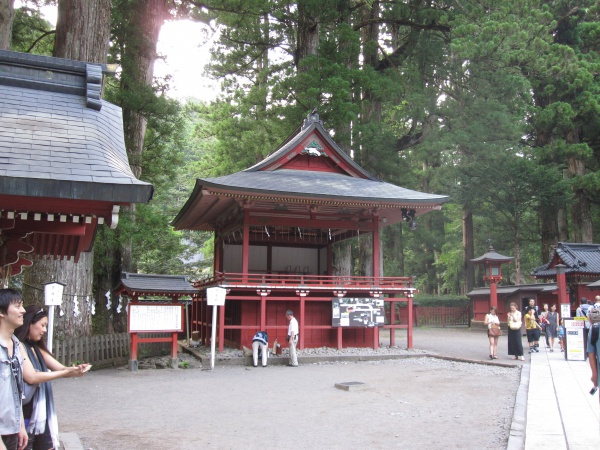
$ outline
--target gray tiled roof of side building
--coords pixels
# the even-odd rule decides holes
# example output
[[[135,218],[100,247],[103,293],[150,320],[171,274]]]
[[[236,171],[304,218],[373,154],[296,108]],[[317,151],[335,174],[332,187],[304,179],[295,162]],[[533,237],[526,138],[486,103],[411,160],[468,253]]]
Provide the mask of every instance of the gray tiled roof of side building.
[[[147,201],[152,188],[149,184],[136,179],[129,165],[124,144],[121,109],[105,101],[101,110],[97,111],[86,107],[86,97],[0,85],[0,169],[3,177],[42,179],[64,182],[91,183],[106,183],[114,186],[110,198],[96,200],[123,201]],[[11,192],[3,189],[0,193],[15,195],[31,195],[31,193]],[[123,190],[121,186],[140,186],[136,195],[131,189]],[[94,187],[87,192],[94,197]],[[5,183],[1,183],[1,188],[8,188]]]
[[[244,171],[217,178],[213,178],[202,180],[217,186],[225,186],[231,188],[240,188],[261,192],[270,191],[274,194],[307,195],[314,197],[326,197],[335,196],[348,199],[367,200],[386,200],[392,202],[404,203],[409,202],[442,203],[448,200],[447,196],[420,192],[400,187],[386,182],[352,177],[342,174],[326,172],[317,172],[283,169],[271,171]]]
[[[600,245],[592,243],[588,244],[584,243],[571,243],[559,242],[555,250],[555,253],[567,267],[565,273],[570,273],[574,272],[593,275],[600,274]],[[552,261],[547,263],[534,269],[531,273],[535,276],[553,276],[557,273],[554,267],[550,268]]]
[[[0,50],[0,194],[80,199],[127,203],[148,202],[152,196],[152,185],[137,179],[130,168],[125,147],[121,108],[93,96],[99,92],[102,73],[101,65],[58,58]]]
[[[124,286],[130,289],[142,292],[163,292],[186,293],[193,294],[197,291],[188,280],[187,276],[179,275],[144,274],[125,273],[121,281]]]

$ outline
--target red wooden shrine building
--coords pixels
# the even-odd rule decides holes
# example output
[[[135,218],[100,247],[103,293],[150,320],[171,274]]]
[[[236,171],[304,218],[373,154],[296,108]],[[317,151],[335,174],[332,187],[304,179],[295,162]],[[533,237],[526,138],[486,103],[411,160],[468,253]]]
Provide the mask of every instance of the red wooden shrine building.
[[[206,343],[210,335],[212,311],[206,300],[206,288],[218,286],[227,289],[225,305],[219,307],[217,331],[219,351],[223,350],[225,344],[240,347],[249,343],[257,330],[267,330],[271,341],[285,342],[287,332],[286,309],[292,309],[299,323],[299,348],[325,346],[341,348],[345,346],[379,347],[379,330],[378,326],[332,327],[333,300],[351,299],[380,299],[386,302],[384,328],[408,328],[408,348],[412,347],[412,320],[397,325],[396,302],[407,302],[411,319],[414,288],[409,277],[382,277],[379,230],[384,226],[404,221],[414,223],[415,218],[429,211],[439,209],[448,197],[409,190],[379,180],[355,163],[330,137],[316,113],[312,113],[296,131],[275,151],[258,164],[243,171],[217,178],[198,180],[188,200],[173,222],[175,229],[211,231],[215,233],[214,276],[194,283],[199,292],[192,304],[191,329],[199,332],[202,343]],[[333,264],[333,244],[350,238],[371,236],[372,276],[352,276],[336,273]],[[395,345],[394,333],[390,333],[391,345]]]
[[[0,50],[0,267],[3,285],[7,285],[9,278],[32,264],[27,254],[79,260],[81,253],[91,250],[98,225],[106,224],[113,228],[117,226],[120,206],[148,202],[152,196],[153,186],[136,179],[129,165],[124,142],[121,108],[102,100],[103,66],[78,61]]]

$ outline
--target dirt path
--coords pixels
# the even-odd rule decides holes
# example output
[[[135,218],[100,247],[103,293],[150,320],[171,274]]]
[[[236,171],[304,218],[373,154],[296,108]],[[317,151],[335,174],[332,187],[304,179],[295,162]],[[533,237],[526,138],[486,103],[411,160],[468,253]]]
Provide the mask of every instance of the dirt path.
[[[61,432],[77,432],[85,447],[97,450],[135,449],[262,448],[352,448],[505,449],[520,372],[519,369],[439,360],[431,358],[413,358],[405,360],[306,365],[295,368],[285,367],[249,368],[238,366],[216,367],[213,372],[197,369],[151,370],[132,373],[124,369],[106,369],[91,373],[81,379],[56,380],[53,384]],[[346,391],[335,388],[335,383],[357,381],[367,384],[363,389]],[[491,416],[488,409],[491,405],[495,411]]]

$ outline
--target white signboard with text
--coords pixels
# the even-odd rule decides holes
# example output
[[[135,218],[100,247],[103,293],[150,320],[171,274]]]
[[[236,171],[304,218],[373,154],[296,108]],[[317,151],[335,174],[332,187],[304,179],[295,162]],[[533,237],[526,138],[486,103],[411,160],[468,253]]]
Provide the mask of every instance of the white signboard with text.
[[[129,304],[128,330],[130,333],[149,332],[179,332],[183,331],[183,306],[178,304]]]
[[[566,349],[567,353],[566,356],[567,360],[576,360],[583,361],[585,360],[584,335],[584,327],[585,321],[581,320],[568,319],[564,319],[565,329]]]

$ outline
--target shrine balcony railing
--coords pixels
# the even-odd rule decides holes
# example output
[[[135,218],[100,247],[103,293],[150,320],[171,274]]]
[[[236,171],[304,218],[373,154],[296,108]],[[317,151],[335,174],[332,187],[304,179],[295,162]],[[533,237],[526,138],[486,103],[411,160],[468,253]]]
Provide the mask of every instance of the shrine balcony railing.
[[[200,280],[194,283],[194,288],[201,289],[217,286],[229,289],[259,289],[282,290],[340,291],[345,291],[349,293],[353,291],[380,293],[394,293],[403,292],[406,296],[413,297],[416,289],[411,286],[413,279],[409,277],[377,277],[336,275],[332,276],[324,275],[257,273],[235,273],[217,272],[214,276]]]

